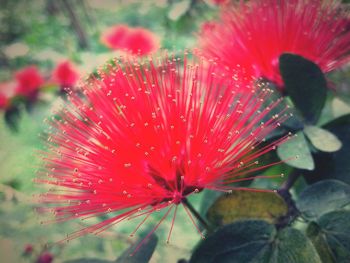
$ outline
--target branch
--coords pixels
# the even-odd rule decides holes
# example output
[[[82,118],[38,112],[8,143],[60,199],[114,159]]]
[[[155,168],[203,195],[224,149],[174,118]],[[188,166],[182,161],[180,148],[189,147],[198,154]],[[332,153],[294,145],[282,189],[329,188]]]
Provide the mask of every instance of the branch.
[[[82,48],[86,48],[88,47],[88,43],[87,39],[86,34],[77,17],[71,5],[71,2],[67,0],[62,0],[62,2],[64,6],[68,13],[68,15],[71,21],[71,23],[77,35],[79,43],[79,46]]]

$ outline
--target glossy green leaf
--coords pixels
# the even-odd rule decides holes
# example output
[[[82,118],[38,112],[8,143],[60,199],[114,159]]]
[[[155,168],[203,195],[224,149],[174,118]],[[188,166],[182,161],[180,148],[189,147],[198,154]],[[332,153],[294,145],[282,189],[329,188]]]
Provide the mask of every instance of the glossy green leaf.
[[[338,118],[345,115],[350,114],[350,103],[346,103],[341,100],[340,98],[336,97],[332,100],[331,107],[332,109],[332,113],[334,117],[333,119]],[[349,90],[350,92],[350,89]]]
[[[278,115],[288,107],[289,108],[287,112],[288,117],[282,122],[280,126],[276,127],[272,132],[266,135],[266,140],[270,140],[274,138],[283,136],[289,132],[295,132],[303,129],[304,124],[302,119],[297,112],[294,107],[290,107],[290,105],[280,92],[276,86],[272,83],[271,83],[266,80],[259,80],[258,84],[260,88],[266,87],[273,92],[263,101],[263,108],[269,107],[273,103],[279,100],[280,102],[275,107],[271,107],[271,110],[263,117],[262,121],[266,122],[272,119],[270,118],[275,118],[276,114]]]
[[[333,152],[337,151],[341,148],[342,144],[336,136],[330,132],[324,129],[314,126],[305,126],[304,131],[304,132],[315,148],[316,148],[321,151],[328,152]]]
[[[284,201],[277,193],[263,192],[237,191],[233,191],[232,194],[221,196],[212,204],[207,213],[207,218],[210,223],[215,226],[220,226],[228,224],[238,220],[247,219],[262,219],[272,223],[277,223],[278,219],[286,214],[288,209]]]
[[[264,221],[256,220],[250,220],[248,221],[240,221],[223,227],[210,236],[197,247],[191,258],[190,263],[213,263],[217,262],[224,263],[240,263],[244,262],[255,263],[278,263],[282,262],[295,263],[320,263],[321,261],[315,249],[310,241],[298,230],[290,228],[286,228],[278,232],[274,226]]]
[[[292,137],[285,142],[277,148],[277,153],[280,159],[284,161],[289,165],[297,168],[309,170],[313,170],[315,166],[314,167],[314,162],[307,142],[303,133],[299,131],[296,136]]]
[[[336,263],[335,258],[326,240],[326,238],[320,227],[314,222],[311,222],[308,226],[306,230],[306,233],[308,237],[311,241],[316,249],[323,263]]]
[[[204,216],[207,214],[208,210],[219,196],[223,195],[221,192],[217,191],[210,190],[208,189],[204,189],[201,194],[202,197],[200,206],[199,211],[202,216]]]
[[[350,73],[349,69],[345,68],[331,72],[330,74],[327,74],[327,79],[329,79],[333,84],[334,82],[334,86],[332,86],[335,92],[334,92],[338,98],[347,103],[350,103],[350,82],[349,84]],[[342,1],[349,3],[350,1],[350,0],[346,1]]]
[[[324,180],[309,186],[301,193],[297,202],[297,206],[299,210],[305,218],[314,219],[328,212],[342,208],[348,204],[350,204],[350,185],[337,180]]]
[[[329,179],[337,179],[350,184],[350,118],[350,114],[336,119],[329,123],[323,126],[326,129],[336,135],[338,139],[342,142],[342,146],[340,150],[332,153],[325,153],[319,152],[314,155],[316,166],[314,171],[307,174],[305,177],[308,182],[315,182],[320,180]]]
[[[285,53],[280,56],[279,61],[279,67],[285,86],[287,92],[296,107],[308,123],[316,123],[320,115],[326,100],[327,90],[327,82],[322,71],[315,63],[297,55]]]
[[[345,262],[350,262],[350,211],[334,211],[324,215],[316,221],[322,232],[325,237],[327,243],[331,249],[336,259],[336,262],[347,263]]]
[[[145,263],[149,262],[149,261],[152,256],[157,244],[158,240],[157,236],[153,233],[148,239],[144,241],[144,242],[140,240],[134,245],[127,249],[116,261],[116,263]],[[141,243],[138,242],[143,242],[143,244],[139,247],[137,246]]]

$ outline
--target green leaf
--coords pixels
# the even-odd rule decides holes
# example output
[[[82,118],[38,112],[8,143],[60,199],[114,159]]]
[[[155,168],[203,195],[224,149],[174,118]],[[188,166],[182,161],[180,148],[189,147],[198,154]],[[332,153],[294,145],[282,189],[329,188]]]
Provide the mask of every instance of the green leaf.
[[[315,63],[297,55],[285,53],[280,56],[279,61],[279,68],[287,91],[295,106],[301,113],[307,122],[312,123],[316,123],[320,115],[326,100],[327,90],[327,82],[320,68]]]
[[[158,240],[157,236],[153,233],[138,249],[137,247],[142,241],[137,242],[136,244],[128,248],[116,261],[116,263],[145,263],[149,262],[149,261],[152,256],[157,244]]]
[[[313,170],[315,166],[314,167],[314,162],[307,142],[303,133],[299,131],[296,135],[285,142],[277,148],[277,153],[280,159],[287,163],[289,165],[297,168],[309,170]]]
[[[264,221],[254,220],[247,221],[242,221],[227,225],[220,229],[201,243],[194,252],[189,263],[204,263],[215,262],[214,259],[224,253],[231,253],[235,254],[237,261],[230,261],[233,262],[238,262],[238,258],[242,262],[248,262],[248,260],[255,257],[260,254],[259,252],[264,249],[267,243],[271,240],[276,233],[274,226]],[[236,259],[233,255],[232,260]],[[216,261],[220,262],[224,263],[224,261]]]
[[[272,83],[271,83],[266,80],[259,80],[257,85],[262,88],[265,87],[272,91],[268,97],[263,101],[263,108],[269,107],[274,103],[279,100],[280,102],[275,106],[271,108],[270,112],[263,117],[262,121],[267,122],[273,118],[278,115],[288,107],[288,118],[281,123],[281,126],[279,126],[266,136],[266,141],[277,137],[281,137],[289,132],[295,132],[303,129],[304,126],[303,121],[294,107],[290,107],[290,104],[283,96],[276,86]]]
[[[326,179],[337,179],[350,184],[350,120],[350,114],[340,117],[325,125],[323,127],[331,132],[336,135],[338,139],[342,142],[342,146],[340,150],[332,153],[325,153],[319,152],[314,155],[316,166],[314,171],[307,174],[305,177],[308,182],[313,182]]]
[[[209,222],[215,226],[220,226],[228,224],[238,220],[247,219],[262,219],[267,221],[270,223],[276,223],[280,217],[286,215],[288,208],[284,201],[277,193],[263,192],[235,191],[234,190],[232,194],[221,196],[212,204],[207,213],[207,218]]]
[[[297,202],[297,206],[299,210],[306,218],[310,219],[314,219],[328,212],[342,208],[348,204],[350,204],[350,185],[349,185],[337,180],[324,180],[309,186],[301,193]]]
[[[207,214],[208,210],[212,205],[218,197],[222,195],[222,193],[218,191],[208,190],[210,189],[204,189],[201,194],[202,197],[199,210],[201,216],[205,216]]]
[[[342,144],[336,136],[330,132],[324,129],[314,126],[305,126],[304,131],[304,132],[315,148],[316,148],[321,151],[328,152],[333,152],[337,151],[341,148]]]
[[[349,68],[344,68],[332,72],[328,74],[327,75],[327,79],[328,79],[335,84],[331,87],[334,89],[334,93],[343,101],[347,103],[350,103],[350,85],[349,81],[350,77],[350,73]],[[350,2],[349,0],[345,2]],[[348,4],[347,7],[349,6]]]
[[[292,263],[312,263],[321,262],[320,258],[312,244],[303,233],[296,229],[290,228],[285,228],[280,231],[275,238],[273,243],[270,248],[270,258],[264,262],[275,263],[285,262]]]
[[[223,227],[210,236],[197,247],[191,258],[190,263],[212,263],[216,262],[225,263],[239,263],[243,262],[256,263],[278,263],[282,262],[295,263],[320,263],[321,261],[315,249],[310,241],[298,230],[290,228],[286,228],[278,232],[274,226],[264,221],[253,220],[247,221],[240,221]]]
[[[326,240],[325,236],[322,232],[320,228],[315,222],[311,222],[308,226],[306,230],[306,233],[308,237],[311,241],[316,249],[323,263],[336,263],[335,258]]]
[[[345,115],[350,113],[350,104],[344,102],[339,98],[335,97],[332,101],[331,103],[332,113],[334,117],[332,118],[334,119]]]
[[[335,257],[337,262],[344,262],[342,263],[350,262],[350,211],[334,211],[324,215],[316,221],[321,229],[322,233],[324,234],[325,238]]]

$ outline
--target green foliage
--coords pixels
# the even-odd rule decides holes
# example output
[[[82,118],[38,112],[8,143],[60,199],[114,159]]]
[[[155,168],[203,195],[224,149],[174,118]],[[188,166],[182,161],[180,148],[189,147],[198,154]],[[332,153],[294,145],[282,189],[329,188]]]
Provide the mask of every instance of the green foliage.
[[[279,64],[280,70],[287,92],[296,107],[300,112],[308,123],[316,123],[320,115],[326,101],[327,89],[327,82],[322,72],[316,64],[298,55],[284,53],[279,57]]]
[[[310,223],[307,228],[307,234],[312,241],[317,250],[321,257],[323,262],[326,263],[348,262],[350,259],[350,211],[339,210],[339,211],[330,212],[322,216],[314,222]]]
[[[350,119],[350,115],[344,115],[324,125],[323,127],[334,134],[342,143],[341,149],[335,152],[331,153],[318,153],[315,155],[316,167],[315,171],[307,174],[306,179],[311,182],[313,182],[325,179],[335,179],[340,180],[349,184],[350,182]]]
[[[306,233],[308,237],[311,241],[316,249],[323,263],[336,263],[335,259],[329,246],[326,240],[325,236],[320,228],[315,222],[311,222],[308,226],[306,230]]]
[[[311,219],[315,219],[328,212],[338,209],[342,208],[350,203],[350,186],[340,181],[334,180],[324,180],[309,186],[300,194],[297,202],[297,206],[299,210],[305,218]]]
[[[223,227],[203,241],[195,251],[192,256],[190,263],[210,263],[219,262],[224,263],[228,262],[233,263],[247,262],[256,263],[277,263],[281,262],[296,263],[320,263],[321,261],[314,247],[304,234],[297,230],[292,228],[286,228],[279,231],[272,225],[264,221],[251,220],[241,221]]]
[[[144,241],[139,241],[134,245],[127,249],[116,261],[116,263],[147,263],[150,259],[156,247],[158,240],[157,235],[153,234]],[[138,247],[139,243],[139,242],[143,242],[142,246]]]
[[[247,221],[237,222],[223,227],[202,242],[196,249],[192,255],[190,263],[195,263],[224,262],[219,260],[222,254],[235,253],[235,255],[231,257],[232,262],[244,262],[259,256],[261,254],[259,253],[272,238],[276,231],[272,225],[264,221],[253,220],[251,221]],[[239,249],[244,246],[245,249]]]
[[[314,168],[314,162],[307,142],[303,132],[297,132],[295,137],[290,138],[285,142],[277,148],[277,153],[280,159],[284,161],[288,164],[292,166],[300,169],[313,170]]]
[[[199,212],[201,215],[201,216],[205,217],[208,211],[208,210],[218,198],[218,197],[222,195],[223,194],[217,191],[214,191],[206,189],[204,190],[203,190],[201,194],[202,196],[201,204],[200,205]]]
[[[278,219],[287,213],[287,207],[284,201],[277,193],[272,192],[259,192],[237,191],[233,191],[232,194],[225,195],[218,198],[210,207],[207,213],[207,217],[210,223],[215,226],[220,226],[244,219],[263,219],[270,223],[277,223]]]
[[[336,136],[330,132],[324,129],[314,126],[305,126],[304,132],[314,147],[321,151],[326,152],[333,152],[337,151],[341,148],[342,144]]]
[[[317,223],[319,226],[323,235],[324,235],[328,245],[329,245],[336,260],[336,262],[350,262],[350,211],[334,211],[324,215],[317,220]]]
[[[334,152],[339,150],[343,143],[338,139],[337,135],[327,130],[313,125],[318,122],[327,100],[327,82],[321,70],[315,63],[297,55],[285,53],[281,55],[279,61],[280,71],[284,81],[286,91],[297,110],[299,111],[303,118],[302,122],[304,127],[300,127],[296,129],[290,128],[293,131],[297,131],[298,137],[288,141],[278,148],[278,154],[280,158],[290,165],[299,169],[314,170],[315,166],[315,162],[312,153],[317,151],[328,152]],[[287,159],[294,155],[300,158]],[[306,135],[311,144],[307,142],[304,135]],[[299,118],[291,118],[294,120],[299,120]]]

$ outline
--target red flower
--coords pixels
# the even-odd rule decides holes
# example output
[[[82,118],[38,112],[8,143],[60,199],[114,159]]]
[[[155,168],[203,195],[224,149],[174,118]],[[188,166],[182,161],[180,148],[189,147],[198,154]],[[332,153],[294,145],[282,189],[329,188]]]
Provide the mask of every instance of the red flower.
[[[41,254],[38,258],[36,262],[37,263],[50,263],[52,262],[54,258],[52,254],[48,252],[45,252]]]
[[[205,56],[218,58],[223,65],[234,68],[239,64],[256,77],[262,77],[274,82],[279,86],[283,88],[283,82],[279,71],[278,62],[279,56],[285,52],[301,55],[317,64],[326,73],[343,65],[350,61],[350,31],[346,29],[350,21],[348,15],[340,9],[341,1],[313,0],[267,0],[262,2],[258,0],[242,1],[222,10],[222,21],[216,23],[216,27],[212,30],[200,35],[199,39],[202,51]]]
[[[136,55],[140,55],[141,56],[153,53],[159,49],[159,40],[155,34],[148,30],[144,28],[139,27],[135,28],[128,27],[125,25],[117,25],[108,29],[102,34],[101,38],[101,42],[111,49],[121,49]]]
[[[6,109],[8,105],[8,99],[4,94],[0,93],[0,109]]]
[[[155,61],[140,62],[136,60],[115,61],[116,66],[109,65],[109,70],[96,79],[90,80],[82,89],[85,97],[78,96],[72,91],[69,95],[69,106],[65,105],[55,118],[51,122],[52,127],[48,140],[48,150],[42,155],[46,166],[38,176],[38,182],[56,186],[47,193],[42,196],[42,201],[51,204],[48,210],[53,211],[59,220],[94,217],[100,215],[112,214],[108,219],[71,234],[70,239],[88,233],[98,233],[124,220],[143,216],[142,225],[155,210],[166,209],[163,217],[150,234],[156,230],[165,217],[173,211],[173,223],[179,205],[182,204],[190,218],[194,222],[185,202],[187,196],[206,188],[220,191],[247,190],[251,189],[233,187],[230,183],[253,178],[243,178],[248,172],[262,169],[267,166],[259,166],[256,161],[259,156],[274,149],[281,140],[263,148],[257,149],[264,137],[268,134],[287,116],[283,113],[261,123],[268,113],[277,106],[278,102],[271,104],[269,108],[262,109],[263,102],[272,92],[268,89],[263,88],[257,92],[253,88],[248,95],[236,75],[227,77],[216,74],[216,63],[209,63],[204,66],[203,61],[181,65],[181,59],[164,57]],[[242,91],[247,95],[241,97]]]
[[[15,73],[15,79],[17,80],[18,84],[17,88],[16,89],[16,94],[31,98],[36,95],[38,90],[40,87],[44,82],[44,80],[37,67],[33,65],[34,66],[30,66],[26,67]]]
[[[102,35],[101,36],[101,42],[109,48],[112,49],[124,49],[125,47],[125,39],[129,31],[130,30],[128,26],[123,24],[119,24],[121,25],[116,25],[111,27],[104,31]]]
[[[29,256],[27,255],[31,255],[33,251],[34,250],[32,245],[30,244],[26,244],[24,248],[23,254]]]
[[[130,52],[133,54],[137,55],[141,55],[141,56],[153,53],[159,49],[159,41],[155,34],[154,34],[150,31],[144,28],[136,28],[132,30],[131,30],[127,36],[125,40],[125,48]]]
[[[210,34],[211,31],[214,30],[214,29],[216,25],[216,23],[209,21],[205,22],[201,25],[201,29],[200,33],[205,35]]]
[[[62,87],[72,87],[75,85],[79,78],[79,73],[74,64],[68,60],[67,60],[58,64],[55,69],[54,69],[52,74],[53,76],[53,80],[57,83]]]

